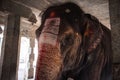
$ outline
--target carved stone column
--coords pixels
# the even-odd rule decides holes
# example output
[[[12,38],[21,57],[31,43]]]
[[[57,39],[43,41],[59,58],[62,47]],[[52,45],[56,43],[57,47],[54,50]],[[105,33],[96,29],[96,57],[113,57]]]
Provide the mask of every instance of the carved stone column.
[[[34,78],[34,70],[33,66],[34,56],[34,50],[35,42],[35,38],[33,37],[31,37],[30,40],[31,53],[29,56],[29,59],[30,67],[28,71],[28,79]]]
[[[27,77],[26,75],[25,78],[26,80],[26,78],[29,79],[33,79],[34,77],[34,72],[35,74],[34,70],[35,72],[33,64],[35,55],[34,53],[35,41],[35,31],[37,27],[35,24],[33,26],[30,22],[26,21],[23,17],[22,19],[21,24],[21,31],[20,29],[21,33],[20,35],[26,37],[30,39],[30,51],[28,55],[29,57],[27,64],[30,64],[28,65],[27,66],[28,72],[26,72]]]

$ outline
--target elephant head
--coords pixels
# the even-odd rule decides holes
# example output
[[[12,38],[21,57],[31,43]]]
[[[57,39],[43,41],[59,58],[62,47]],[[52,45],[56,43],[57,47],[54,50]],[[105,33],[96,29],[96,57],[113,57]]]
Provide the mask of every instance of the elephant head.
[[[106,42],[109,37],[106,40],[105,36],[107,32],[108,37],[109,35],[109,30],[102,25],[98,20],[98,19],[93,16],[89,14],[86,14],[80,7],[73,3],[64,3],[66,4],[52,6],[47,9],[42,15],[41,26],[36,30],[36,34],[38,41],[39,54],[37,63],[36,74],[36,80],[65,80],[69,79],[78,80],[111,80],[107,77],[111,74],[109,73],[105,73],[104,70],[105,69],[110,72],[111,67],[110,69],[108,66],[110,63],[110,53],[107,53],[109,47],[110,50],[110,45],[106,46]]]

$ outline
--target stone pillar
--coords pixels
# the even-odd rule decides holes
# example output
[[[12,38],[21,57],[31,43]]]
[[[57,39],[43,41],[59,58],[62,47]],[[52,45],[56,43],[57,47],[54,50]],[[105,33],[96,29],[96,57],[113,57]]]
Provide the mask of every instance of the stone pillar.
[[[112,42],[113,56],[113,80],[120,80],[120,0],[109,0],[109,5],[110,19],[111,28],[112,38]]]
[[[34,56],[34,49],[35,43],[35,39],[36,38],[32,37],[31,36],[30,41],[31,53],[29,57],[30,69],[29,67],[28,74],[28,79],[30,79],[34,78],[34,70],[33,66]]]
[[[18,56],[17,61],[17,65],[16,70],[17,68],[16,75],[16,80],[18,80],[18,76],[19,66],[20,55],[20,51],[21,41],[21,35],[19,35],[19,40],[18,44],[19,42],[18,47]]]
[[[112,39],[113,53],[113,60],[116,64],[117,63],[119,62],[120,64],[120,0],[110,0],[109,3],[109,7],[110,11],[109,9],[110,13],[110,21],[111,25]]]
[[[20,30],[20,16],[12,14],[9,14],[8,16],[6,28],[6,32],[5,30],[6,33],[4,37],[5,37],[5,43],[4,48],[2,52],[3,52],[3,55],[0,57],[2,57],[0,61],[0,80],[16,80],[17,65],[18,51],[19,34]]]

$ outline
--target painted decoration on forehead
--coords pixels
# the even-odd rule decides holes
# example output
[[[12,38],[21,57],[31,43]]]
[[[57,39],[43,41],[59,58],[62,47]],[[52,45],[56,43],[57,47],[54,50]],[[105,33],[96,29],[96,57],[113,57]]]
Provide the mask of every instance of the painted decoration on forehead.
[[[60,18],[48,18],[47,20],[46,18],[45,25],[45,26],[48,25],[59,25],[60,23]]]
[[[46,19],[44,26],[44,27],[41,34],[39,38],[39,43],[45,43],[50,44],[54,46],[57,44],[57,37],[59,32],[60,18],[48,18],[50,19]]]

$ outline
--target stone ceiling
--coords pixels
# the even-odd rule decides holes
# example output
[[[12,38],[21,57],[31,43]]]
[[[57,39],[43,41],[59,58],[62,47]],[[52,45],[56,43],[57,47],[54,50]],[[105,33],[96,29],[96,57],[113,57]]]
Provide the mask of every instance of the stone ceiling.
[[[13,1],[23,5],[32,9],[33,13],[36,15],[37,19],[37,23],[33,25],[26,19],[25,18],[21,18],[21,29],[22,27],[25,32],[26,30],[31,31],[37,29],[41,23],[40,22],[40,17],[42,17],[38,14],[42,13],[40,12],[46,9],[47,7],[56,3],[62,3],[70,1],[75,3],[79,5],[86,13],[89,13],[97,17],[100,21],[101,22],[106,26],[109,28],[110,28],[110,23],[109,19],[110,21],[109,14],[109,7],[108,0],[53,0],[55,1],[51,0],[11,0]]]
[[[31,8],[36,15],[36,16],[38,20],[39,21],[35,24],[38,26],[40,25],[40,18],[39,13],[43,10],[47,8],[49,6],[56,3],[62,3],[70,1],[73,2],[77,3],[86,13],[89,13],[95,16],[105,25],[109,28],[110,28],[109,15],[109,11],[108,0],[53,0],[55,1],[51,0],[13,0],[16,1],[21,4],[23,4],[29,7],[31,7]]]
[[[108,2],[108,0],[12,0],[15,1],[25,4],[25,5],[33,7],[37,9],[42,10],[48,6],[52,4],[58,3],[62,3],[70,1],[73,2],[78,3],[78,4],[87,2],[90,3],[85,5],[93,4],[91,5],[96,5],[103,4]]]

